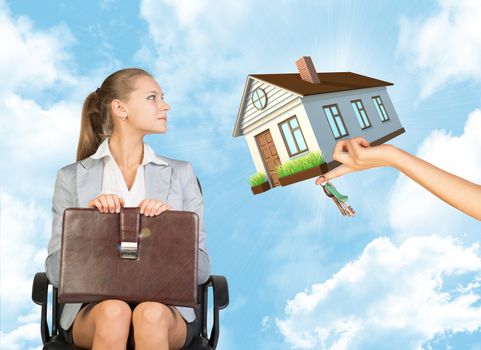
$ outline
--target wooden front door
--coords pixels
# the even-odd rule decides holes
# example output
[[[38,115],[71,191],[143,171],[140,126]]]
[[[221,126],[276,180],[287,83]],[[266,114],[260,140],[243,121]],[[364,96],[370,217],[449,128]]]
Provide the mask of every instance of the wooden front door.
[[[268,175],[270,179],[271,185],[273,187],[280,185],[279,179],[276,170],[277,166],[281,165],[281,164],[276,148],[269,130],[267,130],[255,136],[256,141],[264,162],[265,167],[268,171]]]

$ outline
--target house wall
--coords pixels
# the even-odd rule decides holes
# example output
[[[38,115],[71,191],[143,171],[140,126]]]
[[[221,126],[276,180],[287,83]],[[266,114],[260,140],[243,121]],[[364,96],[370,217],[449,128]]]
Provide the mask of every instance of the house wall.
[[[274,113],[263,120],[264,122],[251,130],[245,134],[245,137],[257,171],[266,172],[264,165],[263,160],[256,142],[255,136],[269,129],[277,150],[281,163],[283,163],[290,159],[287,149],[285,144],[278,124],[295,115],[298,121],[304,137],[308,150],[308,151],[295,157],[301,156],[311,151],[320,150],[314,132],[311,127],[309,119],[299,97],[297,99],[280,108]]]
[[[239,128],[242,133],[243,134],[247,133],[256,128],[262,123],[264,118],[277,110],[283,106],[292,102],[297,99],[299,96],[288,91],[263,82],[253,78],[249,77],[245,94],[244,102],[240,114],[242,117]],[[252,103],[252,92],[259,87],[265,91],[267,95],[267,104],[265,108],[259,111]]]
[[[332,152],[337,141],[348,138],[363,136],[369,143],[399,129],[402,127],[393,105],[385,87],[378,87],[317,95],[304,97],[304,105],[305,111],[320,149],[323,151],[325,161],[328,162],[332,161]],[[342,117],[348,131],[348,135],[337,140],[334,137],[322,106],[337,104]],[[362,130],[354,112],[351,101],[357,99],[361,99],[372,126],[369,128]],[[373,96],[380,96],[385,107],[389,117],[388,121],[382,122],[372,99]]]

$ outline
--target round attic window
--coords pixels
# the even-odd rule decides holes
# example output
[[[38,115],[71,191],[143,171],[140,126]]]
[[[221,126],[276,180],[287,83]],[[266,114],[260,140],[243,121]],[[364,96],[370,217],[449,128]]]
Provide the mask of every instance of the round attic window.
[[[267,96],[265,92],[262,88],[258,88],[254,90],[252,96],[252,102],[256,108],[260,110],[264,109],[267,103]]]

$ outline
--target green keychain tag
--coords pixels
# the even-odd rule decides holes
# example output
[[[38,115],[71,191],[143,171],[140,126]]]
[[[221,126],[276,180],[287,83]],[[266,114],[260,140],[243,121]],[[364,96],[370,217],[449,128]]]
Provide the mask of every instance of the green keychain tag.
[[[337,190],[332,184],[328,182],[326,185],[325,185],[330,193],[333,194],[336,199],[341,202],[346,202],[349,197],[345,195],[343,195],[339,192]]]

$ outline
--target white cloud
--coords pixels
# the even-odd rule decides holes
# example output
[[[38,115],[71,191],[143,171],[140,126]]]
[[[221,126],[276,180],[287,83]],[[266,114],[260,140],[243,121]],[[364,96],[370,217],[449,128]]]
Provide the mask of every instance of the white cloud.
[[[74,79],[66,65],[70,60],[68,49],[75,41],[69,29],[64,25],[58,25],[45,30],[34,29],[31,20],[23,15],[13,19],[6,6],[0,6],[0,41],[3,47],[0,57],[0,76],[2,76],[2,83],[0,87],[0,93],[20,89],[29,91],[50,86],[59,82],[71,83]]]
[[[17,328],[9,332],[0,331],[0,345],[1,349],[6,350],[26,350],[24,349],[33,350],[38,350],[42,349],[40,337],[40,323],[28,323]]]
[[[74,162],[80,126],[80,116],[83,101],[89,92],[95,88],[110,69],[106,67],[92,71],[89,75],[79,76],[72,73],[72,60],[69,51],[75,40],[67,26],[59,25],[43,30],[36,28],[31,20],[26,16],[13,17],[5,5],[0,4],[0,41],[2,45],[0,57],[0,73],[2,77],[0,89],[0,167],[4,170],[0,176],[0,180],[5,187],[11,188],[18,193],[27,193],[38,198],[50,197],[56,170],[61,166]],[[99,81],[94,86],[91,81]]]
[[[80,123],[79,113],[80,105],[70,102],[61,101],[52,105],[45,109],[37,104],[33,99],[23,99],[14,93],[8,93],[0,102],[0,131],[1,138],[0,167],[6,170],[0,175],[3,185],[7,188],[11,188],[16,194],[25,193],[34,198],[51,198],[56,169],[64,165],[74,162]]]
[[[267,316],[263,316],[261,322],[261,330],[264,331],[265,331],[271,327],[270,321],[270,317],[266,315]]]
[[[24,324],[30,323],[34,323],[39,321],[41,317],[41,307],[35,304],[34,305],[30,310],[28,314],[23,315],[19,316],[18,321],[19,323]]]
[[[17,320],[19,325],[15,328],[2,325],[2,330],[0,330],[0,348],[3,350],[22,350],[26,349],[31,350],[38,350],[42,349],[41,340],[40,324],[39,322],[41,314],[41,310],[40,306],[34,305],[28,312],[27,314],[21,314]],[[7,327],[12,329],[10,331],[6,331]]]
[[[52,163],[65,157],[68,151],[74,155],[72,140],[77,132],[79,122],[74,116],[74,104],[65,102],[53,103],[46,107],[42,107],[34,100],[22,97],[26,95],[37,95],[54,86],[59,94],[62,88],[70,86],[81,87],[81,82],[72,75],[68,66],[71,60],[68,50],[75,40],[67,26],[60,25],[44,30],[35,29],[32,22],[26,16],[13,17],[3,3],[0,7],[0,40],[2,47],[0,58],[0,73],[2,77],[0,89],[0,167],[4,170],[0,176],[3,185],[14,189],[18,193],[23,191],[33,196],[43,195],[42,190],[50,190],[45,184],[49,180],[44,177],[45,170],[52,167]],[[50,93],[49,100],[53,100]],[[81,106],[77,106],[78,112]]]
[[[448,205],[438,198],[401,173],[392,190],[389,202],[389,213],[391,225],[396,234],[400,237],[415,235],[429,234],[435,232],[446,234],[453,232],[461,232],[465,235],[479,239],[479,229],[472,218]],[[477,109],[470,113],[465,124],[464,133],[458,137],[442,130],[434,130],[422,143],[416,155],[440,168],[476,183],[481,183],[481,110]]]
[[[410,238],[397,248],[388,238],[379,238],[369,243],[358,259],[347,265],[325,282],[313,285],[311,290],[298,293],[293,300],[288,301],[285,311],[285,318],[276,320],[279,329],[287,342],[295,348],[310,349],[338,349],[383,348],[388,341],[391,349],[420,349],[423,343],[444,332],[454,333],[479,331],[481,327],[481,309],[478,305],[481,298],[477,291],[481,277],[481,258],[478,244],[465,248],[452,239],[432,236]],[[477,283],[463,283],[463,277],[476,275]]]
[[[148,47],[155,50],[154,64],[156,71],[159,75],[161,85],[167,85],[172,94],[181,93],[185,96],[190,92],[200,89],[198,84],[207,78],[214,79],[224,79],[241,69],[238,65],[241,61],[240,52],[233,39],[240,23],[250,2],[227,3],[222,1],[197,1],[193,3],[189,1],[160,1],[144,0],[141,4],[141,15],[147,22],[150,34],[155,44],[153,48],[147,40],[139,51],[141,56],[148,51]]]
[[[481,82],[481,32],[478,27],[481,22],[481,3],[476,0],[438,0],[439,7],[434,14],[426,18],[402,18],[400,23],[399,52],[406,56],[414,69],[420,71],[421,81],[421,97],[425,98],[440,90],[451,81],[475,80]]]
[[[0,195],[0,206],[1,210],[0,223],[0,274],[2,278],[0,289],[1,310],[0,314],[3,333],[9,331],[11,333],[1,335],[7,339],[21,337],[22,333],[28,334],[33,324],[37,325],[35,333],[38,340],[40,330],[37,323],[40,319],[39,310],[31,309],[34,305],[31,299],[33,277],[36,273],[44,270],[44,263],[47,253],[46,248],[37,248],[46,244],[51,233],[51,216],[32,200],[25,202],[3,191]],[[29,327],[21,326],[18,333],[11,331],[24,322],[31,322]],[[24,345],[16,348],[25,349]],[[29,335],[27,339],[34,337]],[[11,343],[9,339],[7,344]],[[7,347],[11,349],[16,347]]]
[[[2,323],[12,315],[17,315],[23,310],[29,310],[33,304],[31,300],[31,291],[34,274],[44,270],[44,261],[47,256],[45,248],[38,249],[38,244],[46,246],[51,233],[51,216],[32,201],[25,202],[13,197],[8,193],[2,192],[0,198],[1,215],[0,220],[0,273],[2,277],[2,282],[0,288]]]

